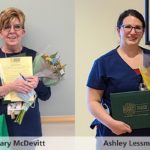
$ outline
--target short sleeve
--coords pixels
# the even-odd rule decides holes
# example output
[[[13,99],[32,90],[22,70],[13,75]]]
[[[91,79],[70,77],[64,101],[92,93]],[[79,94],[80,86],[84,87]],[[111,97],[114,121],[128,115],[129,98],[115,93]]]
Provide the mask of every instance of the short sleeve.
[[[106,85],[105,80],[106,76],[105,78],[105,72],[103,67],[104,67],[102,63],[103,63],[101,59],[100,58],[96,60],[93,65],[88,78],[87,85],[88,87],[93,88],[99,90],[105,90]]]

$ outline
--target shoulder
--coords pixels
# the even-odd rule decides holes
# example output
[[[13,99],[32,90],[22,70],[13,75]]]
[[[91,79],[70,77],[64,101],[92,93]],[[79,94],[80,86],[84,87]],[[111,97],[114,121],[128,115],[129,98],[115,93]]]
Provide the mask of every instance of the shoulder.
[[[29,53],[33,54],[36,53],[34,54],[38,53],[34,50],[26,47],[23,47],[23,51]]]
[[[140,48],[142,49],[144,54],[150,54],[150,50],[142,47]]]
[[[103,63],[101,62],[105,63],[106,62],[107,63],[111,61],[116,58],[117,53],[116,48],[109,51],[109,52],[101,56],[95,60],[95,62],[99,63]]]
[[[34,59],[37,53],[35,50],[25,47],[23,47],[23,52],[26,53],[27,56],[32,56]]]

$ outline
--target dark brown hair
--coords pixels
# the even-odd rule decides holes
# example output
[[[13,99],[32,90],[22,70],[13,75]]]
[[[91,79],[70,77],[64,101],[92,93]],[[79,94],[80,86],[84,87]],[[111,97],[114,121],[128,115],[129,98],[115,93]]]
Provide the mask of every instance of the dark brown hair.
[[[120,28],[122,24],[124,19],[129,16],[133,16],[139,19],[142,23],[143,28],[145,28],[145,22],[144,18],[142,14],[136,10],[132,9],[129,9],[127,10],[120,14],[120,15],[117,22],[117,26],[120,30]]]

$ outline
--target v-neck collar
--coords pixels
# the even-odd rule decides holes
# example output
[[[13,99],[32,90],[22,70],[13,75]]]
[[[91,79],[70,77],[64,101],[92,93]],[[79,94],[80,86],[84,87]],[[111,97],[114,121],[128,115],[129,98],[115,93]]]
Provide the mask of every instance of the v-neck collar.
[[[134,71],[134,69],[130,67],[130,66],[124,61],[123,58],[119,55],[119,53],[117,52],[117,48],[119,48],[117,47],[116,49],[113,50],[115,51],[116,55],[120,61],[129,70],[134,73],[134,74],[137,75],[137,73]],[[144,55],[144,49],[140,47],[142,50]],[[144,57],[144,56],[143,56]],[[144,59],[144,58],[143,59]],[[137,69],[137,68],[136,69]]]

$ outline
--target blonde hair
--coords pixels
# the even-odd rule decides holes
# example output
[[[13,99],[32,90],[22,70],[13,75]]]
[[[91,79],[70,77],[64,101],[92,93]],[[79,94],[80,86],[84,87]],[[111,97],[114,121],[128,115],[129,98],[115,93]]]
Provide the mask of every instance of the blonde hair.
[[[24,13],[19,9],[12,7],[10,7],[4,10],[0,13],[0,31],[6,26],[10,24],[13,19],[17,18],[20,22],[22,26],[23,30],[24,29],[25,17]]]

